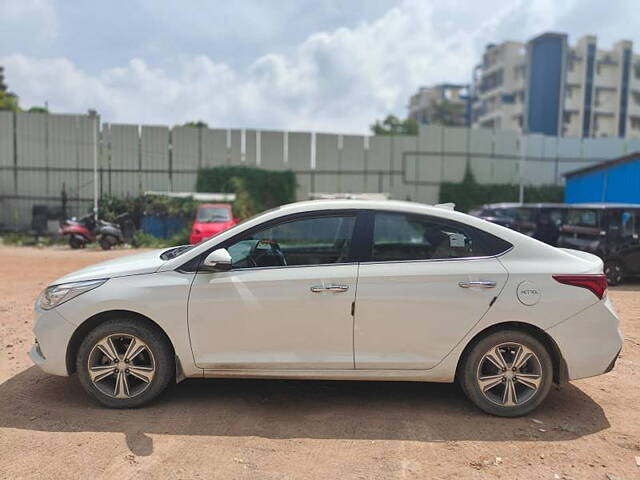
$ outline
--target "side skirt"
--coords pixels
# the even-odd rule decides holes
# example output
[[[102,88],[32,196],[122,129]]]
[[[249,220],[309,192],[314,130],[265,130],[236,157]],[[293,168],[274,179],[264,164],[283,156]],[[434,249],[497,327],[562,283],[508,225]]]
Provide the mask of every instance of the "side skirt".
[[[227,369],[223,370],[204,370],[203,374],[204,378],[236,378],[259,379],[335,380],[390,381],[405,381],[451,383],[454,381],[453,377],[442,377],[424,370],[305,370],[286,369],[280,370],[240,369],[236,370]]]

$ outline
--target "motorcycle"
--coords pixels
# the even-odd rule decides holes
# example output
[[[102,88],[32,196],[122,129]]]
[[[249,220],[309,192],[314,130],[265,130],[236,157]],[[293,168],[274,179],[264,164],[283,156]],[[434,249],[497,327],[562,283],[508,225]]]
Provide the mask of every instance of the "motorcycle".
[[[74,217],[62,222],[60,232],[63,236],[68,237],[69,246],[73,249],[84,248],[87,244],[97,240],[103,250],[109,250],[114,246],[122,244],[126,242],[131,243],[133,239],[134,225],[128,213],[121,214],[116,219],[116,223],[100,220],[96,220],[94,213],[90,213],[78,219]]]

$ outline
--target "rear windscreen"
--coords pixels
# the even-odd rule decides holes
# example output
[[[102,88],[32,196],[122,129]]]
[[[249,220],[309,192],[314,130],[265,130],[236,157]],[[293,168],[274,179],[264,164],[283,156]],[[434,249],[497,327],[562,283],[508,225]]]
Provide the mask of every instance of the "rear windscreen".
[[[231,215],[229,209],[224,207],[200,207],[198,210],[196,221],[204,223],[226,222],[231,220]]]

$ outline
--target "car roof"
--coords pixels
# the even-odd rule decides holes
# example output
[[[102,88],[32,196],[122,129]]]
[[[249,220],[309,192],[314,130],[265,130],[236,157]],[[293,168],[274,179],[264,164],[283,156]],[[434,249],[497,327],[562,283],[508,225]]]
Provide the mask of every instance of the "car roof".
[[[522,207],[545,208],[568,208],[572,209],[581,208],[599,209],[616,208],[640,208],[640,204],[603,202],[579,203],[526,203],[505,202],[501,203],[486,204],[481,207],[486,209],[493,208],[515,208]]]
[[[610,203],[596,202],[594,203],[582,203],[568,204],[567,206],[570,208],[585,208],[596,209],[619,208],[631,208],[640,209],[640,204],[624,203]]]
[[[527,207],[550,208],[565,208],[570,206],[569,204],[548,202],[532,203],[505,202],[504,202],[500,203],[485,204],[482,208],[508,208]]]
[[[394,210],[405,210],[434,211],[451,210],[444,206],[431,205],[415,202],[391,200],[351,199],[320,199],[316,200],[302,201],[284,205],[274,210],[284,213],[295,213],[319,210],[348,209]]]

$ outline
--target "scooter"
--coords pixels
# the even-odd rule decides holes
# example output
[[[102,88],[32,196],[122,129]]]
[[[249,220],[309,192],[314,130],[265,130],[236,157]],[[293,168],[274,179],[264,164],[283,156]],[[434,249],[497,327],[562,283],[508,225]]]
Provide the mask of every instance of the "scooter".
[[[62,221],[60,233],[68,238],[69,246],[73,249],[84,248],[87,244],[97,240],[103,250],[108,250],[115,246],[125,242],[124,230],[128,233],[126,240],[131,242],[133,237],[133,223],[127,213],[122,214],[117,217],[118,224],[101,220],[96,221],[94,213],[90,213],[78,219],[74,217],[63,222]]]
[[[86,244],[95,241],[97,237],[97,227],[94,213],[90,213],[79,218],[73,217],[61,222],[60,232],[63,236],[68,237],[69,246],[73,249],[85,248]]]

